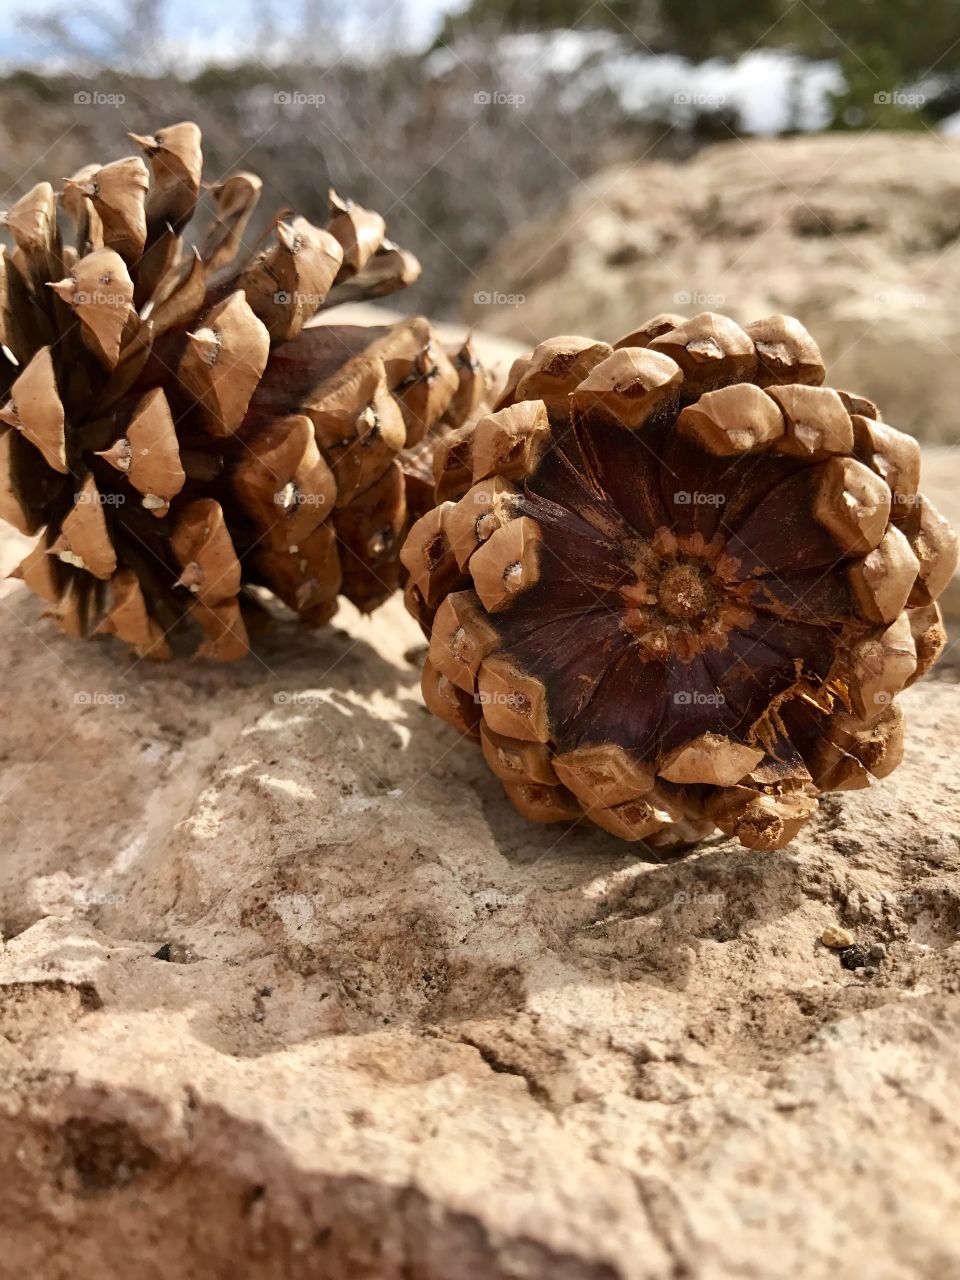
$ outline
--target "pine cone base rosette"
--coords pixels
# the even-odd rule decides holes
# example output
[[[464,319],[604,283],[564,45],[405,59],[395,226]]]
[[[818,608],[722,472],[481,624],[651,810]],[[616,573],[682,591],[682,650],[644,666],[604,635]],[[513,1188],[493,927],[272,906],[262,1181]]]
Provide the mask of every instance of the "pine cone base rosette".
[[[241,171],[203,189],[200,131],[184,122],[147,137],[131,135],[148,157],[87,166],[66,182],[58,199],[49,183],[40,182],[1,217],[15,246],[0,261],[0,517],[40,540],[17,572],[68,634],[113,633],[141,656],[170,657],[177,637],[200,631],[199,656],[229,660],[245,655],[255,587],[267,588],[310,626],[331,618],[340,594],[369,611],[400,585],[399,550],[410,516],[424,509],[416,450],[437,431],[462,425],[486,389],[469,345],[451,359],[422,318],[382,327],[308,323],[340,303],[381,297],[413,283],[420,271],[416,259],[387,240],[382,217],[331,195],[327,227],[282,213],[252,247],[243,240],[262,187],[259,177]],[[198,211],[210,220],[186,249],[186,230]],[[72,246],[61,238],[60,212],[74,227]]]
[[[415,523],[401,555],[411,577],[405,600],[430,640],[421,686],[429,710],[481,743],[485,758],[519,811],[538,822],[589,820],[616,836],[668,849],[693,843],[718,829],[754,849],[779,849],[812,817],[822,792],[861,787],[896,768],[903,750],[903,717],[895,696],[935,662],[945,640],[936,601],[956,566],[957,538],[919,491],[919,446],[881,420],[871,401],[826,387],[818,347],[798,322],[778,315],[744,327],[710,312],[693,319],[660,316],[613,347],[578,337],[552,339],[517,361],[497,410],[438,449],[436,480],[442,503]]]

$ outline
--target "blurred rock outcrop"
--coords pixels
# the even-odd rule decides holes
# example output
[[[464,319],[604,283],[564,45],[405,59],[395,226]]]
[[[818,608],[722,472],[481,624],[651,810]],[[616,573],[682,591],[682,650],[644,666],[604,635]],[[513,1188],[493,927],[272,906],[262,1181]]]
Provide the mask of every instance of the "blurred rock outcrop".
[[[960,141],[933,135],[870,133],[769,140],[740,139],[713,145],[685,164],[647,160],[606,169],[579,185],[576,194],[554,215],[518,230],[478,272],[465,304],[469,320],[530,345],[548,335],[569,332],[615,340],[658,311],[691,315],[716,308],[745,321],[778,311],[796,315],[819,340],[833,384],[859,390],[878,402],[887,421],[928,441],[960,441],[960,154]]]

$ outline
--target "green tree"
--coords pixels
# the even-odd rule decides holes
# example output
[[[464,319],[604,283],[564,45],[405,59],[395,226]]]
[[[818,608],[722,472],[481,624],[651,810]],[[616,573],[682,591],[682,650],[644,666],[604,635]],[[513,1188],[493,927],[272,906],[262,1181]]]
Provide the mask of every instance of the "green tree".
[[[647,48],[660,52],[675,52],[697,61],[712,56],[735,57],[756,47],[785,49],[808,58],[837,60],[843,68],[848,89],[835,99],[835,126],[860,128],[872,123],[887,127],[914,127],[956,108],[960,85],[960,0],[751,0],[684,0],[614,0],[592,5],[589,0],[473,0],[465,14],[448,20],[448,38],[464,25],[496,23],[509,30],[566,27],[601,27],[625,33],[634,32]],[[924,102],[910,100],[920,93]]]

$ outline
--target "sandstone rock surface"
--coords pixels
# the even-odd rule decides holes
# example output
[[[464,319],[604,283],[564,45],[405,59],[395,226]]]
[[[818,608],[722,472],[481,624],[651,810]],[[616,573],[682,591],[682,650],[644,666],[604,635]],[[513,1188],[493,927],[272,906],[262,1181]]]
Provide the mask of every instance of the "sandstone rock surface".
[[[555,215],[519,230],[477,274],[465,306],[469,319],[530,346],[548,334],[579,333],[614,341],[657,312],[721,310],[744,322],[779,310],[799,317],[820,343],[833,384],[863,391],[880,404],[889,422],[926,440],[956,441],[960,374],[960,141],[933,134],[871,133],[776,139],[741,138],[711,146],[685,164],[641,159],[596,173]],[[477,294],[502,305],[473,302]]]
[[[423,711],[408,649],[419,637],[396,600],[369,622],[351,615],[318,636],[270,635],[247,662],[228,669],[124,662],[110,643],[79,645],[60,638],[20,587],[8,583],[0,602],[6,692],[0,734],[3,858],[0,864],[0,1276],[156,1279],[229,1276],[396,1280],[646,1280],[826,1277],[856,1268],[882,1280],[960,1276],[960,688],[947,678],[925,682],[904,696],[911,732],[904,767],[871,790],[828,799],[815,826],[781,854],[759,855],[720,839],[668,861],[593,830],[529,827],[505,803],[475,748]],[[853,970],[819,940],[831,923],[886,953]]]

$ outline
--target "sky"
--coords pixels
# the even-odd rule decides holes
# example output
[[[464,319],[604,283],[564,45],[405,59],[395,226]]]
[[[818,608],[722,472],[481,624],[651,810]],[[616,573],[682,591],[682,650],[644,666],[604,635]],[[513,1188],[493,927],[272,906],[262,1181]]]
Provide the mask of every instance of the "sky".
[[[369,43],[372,34],[392,43],[424,48],[435,34],[446,11],[463,7],[464,0],[341,0],[202,0],[165,0],[162,4],[162,43],[168,62],[184,69],[194,69],[210,61],[231,63],[253,53],[264,58],[265,29],[274,28],[278,47],[286,40],[300,42],[312,24],[316,39],[328,39],[332,27],[340,44]],[[18,66],[56,67],[65,63],[63,52],[42,28],[44,14],[68,15],[73,31],[87,47],[103,47],[103,33],[109,23],[121,30],[130,27],[130,12],[136,7],[135,0],[97,0],[74,9],[46,0],[0,0],[0,66],[8,70]]]

